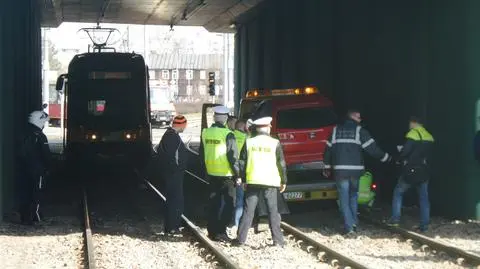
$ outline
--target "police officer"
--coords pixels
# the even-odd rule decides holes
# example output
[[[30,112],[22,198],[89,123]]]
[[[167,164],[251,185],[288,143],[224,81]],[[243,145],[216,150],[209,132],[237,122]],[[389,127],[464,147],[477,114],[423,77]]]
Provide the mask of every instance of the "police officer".
[[[166,200],[165,223],[165,233],[169,235],[176,235],[180,233],[181,218],[184,208],[184,202],[183,187],[184,173],[187,165],[188,155],[187,150],[179,134],[183,132],[187,125],[187,119],[182,115],[178,115],[173,118],[172,127],[167,128],[157,148],[157,152],[159,160],[161,174],[165,187]]]
[[[18,169],[19,178],[17,188],[19,195],[19,220],[22,224],[31,225],[42,220],[40,210],[41,194],[44,188],[45,181],[45,177],[48,173],[51,160],[51,155],[47,138],[42,131],[45,125],[49,120],[48,114],[41,110],[30,113],[28,120],[28,124],[26,133],[21,142],[18,158]]]
[[[277,197],[278,187],[282,193],[286,187],[287,178],[286,173],[286,165],[280,142],[277,139],[270,137],[271,123],[272,117],[262,117],[253,122],[257,133],[252,138],[248,138],[241,152],[240,159],[245,165],[242,164],[242,174],[244,171],[247,186],[245,193],[245,205],[244,212],[240,221],[237,239],[234,241],[234,245],[243,245],[247,238],[248,230],[251,226],[258,201],[261,196],[265,199],[268,209],[269,223],[274,245],[283,247],[285,243],[280,227],[281,218],[278,212]]]
[[[237,117],[229,115],[227,121],[226,125],[228,129],[230,129],[233,133],[235,130],[235,126],[237,121]],[[224,204],[224,200],[223,195],[221,199],[222,201],[221,206],[219,212],[219,219],[222,211],[223,213]],[[238,142],[237,145],[238,147]],[[237,158],[238,160],[238,155]],[[238,151],[239,153],[239,150]]]
[[[392,215],[388,224],[397,227],[400,220],[403,194],[412,186],[416,187],[419,196],[420,212],[420,225],[416,228],[421,232],[425,232],[428,228],[430,213],[430,206],[428,194],[428,184],[430,177],[428,163],[433,145],[434,141],[433,137],[423,126],[419,117],[411,117],[410,122],[410,129],[406,136],[406,141],[401,149],[398,161],[402,167],[402,172],[394,191],[392,205]]]
[[[353,109],[348,111],[347,118],[344,123],[339,124],[334,127],[333,132],[327,144],[324,155],[324,161],[325,165],[324,176],[328,177],[331,169],[333,170],[333,175],[336,181],[338,195],[341,209],[344,219],[344,231],[346,235],[352,234],[357,226],[358,220],[357,216],[359,179],[364,172],[364,168],[363,151],[365,151],[370,155],[381,160],[381,162],[387,162],[392,158],[377,146],[376,142],[371,136],[368,131],[360,126],[361,120],[361,115],[359,111]]]
[[[228,118],[229,109],[223,106],[218,106],[214,108],[214,124],[209,128],[202,130],[200,150],[201,157],[204,161],[205,169],[209,179],[211,191],[209,205],[208,220],[207,229],[209,238],[216,241],[230,241],[225,229],[232,219],[235,195],[235,182],[239,175],[238,152],[235,137],[232,131],[228,129],[225,125]],[[219,215],[222,204],[222,198],[224,204],[223,209]]]
[[[243,204],[244,196],[244,190],[242,189],[245,187],[241,184],[236,185],[236,197],[235,202],[234,219],[234,223],[232,231],[233,234],[236,234],[237,232],[241,216],[242,216],[244,203]],[[246,123],[242,120],[238,120],[235,124],[234,136],[235,136],[238,151],[240,152],[244,146],[247,138],[246,129]]]

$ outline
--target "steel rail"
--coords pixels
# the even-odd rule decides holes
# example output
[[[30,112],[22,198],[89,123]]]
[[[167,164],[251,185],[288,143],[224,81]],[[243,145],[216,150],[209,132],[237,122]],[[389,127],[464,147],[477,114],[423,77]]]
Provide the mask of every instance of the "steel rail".
[[[186,173],[198,180],[199,180],[204,183],[208,185],[209,183],[209,182],[196,175],[192,172],[188,170],[185,170]],[[199,153],[192,149],[191,149],[190,145],[190,141],[188,141],[185,145],[188,151],[189,151],[193,154],[198,156],[199,154]]]
[[[301,231],[285,222],[281,222],[281,226],[285,231],[315,247],[321,251],[325,252],[329,256],[338,259],[339,262],[352,268],[361,269],[367,269],[370,268],[358,262],[353,260],[346,256],[332,249],[310,237]]]
[[[360,269],[367,269],[370,267],[367,267],[334,250],[320,243],[294,227],[285,222],[281,222],[281,226],[284,230],[301,239],[309,243],[320,250],[344,263],[345,264],[353,268]],[[205,183],[206,185],[210,183],[206,181],[192,173],[188,171],[185,171],[189,174],[195,178]],[[195,153],[197,152],[192,152]]]
[[[89,269],[95,269],[96,267],[94,255],[94,250],[93,239],[91,230],[89,213],[87,197],[87,193],[85,189],[83,189],[83,203],[84,225],[84,237],[85,259],[85,267]]]
[[[240,269],[241,267],[230,259],[230,257],[226,254],[213,243],[208,237],[204,235],[200,228],[190,221],[186,216],[182,214],[182,219],[186,222],[187,226],[198,239],[211,250],[220,261],[222,263],[228,268],[236,269]],[[166,202],[166,197],[146,179],[142,179],[148,187],[160,196],[163,201]]]
[[[416,241],[422,244],[427,245],[439,251],[442,251],[454,257],[460,257],[464,259],[469,263],[475,266],[480,266],[480,256],[476,254],[469,252],[453,246],[449,244],[438,241],[426,236],[401,227],[390,226],[382,222],[374,220],[364,215],[358,216],[364,221],[365,221],[382,228],[401,235],[402,236]]]

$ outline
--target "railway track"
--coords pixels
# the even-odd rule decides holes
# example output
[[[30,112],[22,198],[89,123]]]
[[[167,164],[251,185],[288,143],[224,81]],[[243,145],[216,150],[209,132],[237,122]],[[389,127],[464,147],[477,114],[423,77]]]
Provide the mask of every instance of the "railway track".
[[[369,267],[364,265],[361,263],[352,259],[347,255],[342,254],[334,249],[327,246],[310,237],[298,229],[291,225],[285,222],[281,222],[281,228],[292,237],[297,239],[297,245],[308,253],[312,253],[315,249],[317,252],[317,256],[319,260],[325,263],[329,263],[333,267],[343,266],[344,268],[357,269],[368,269]],[[201,181],[202,183],[209,184],[207,181],[196,175],[192,172],[187,170],[186,173],[196,179]]]
[[[457,263],[461,265],[466,264],[473,266],[476,268],[480,268],[480,256],[474,253],[466,251],[451,245],[414,232],[400,227],[392,227],[368,217],[364,215],[359,215],[362,220],[380,228],[385,229],[391,232],[402,236],[407,239],[415,241],[421,244],[421,250],[425,252],[431,249],[435,250],[432,252],[443,252],[454,258]],[[289,234],[297,240],[297,244],[303,248],[307,252],[312,253],[314,249],[317,249],[320,260],[326,260],[325,258],[329,257],[330,263],[333,266],[342,265],[348,268],[369,268],[368,266],[364,265],[333,249],[317,241],[293,226],[285,222],[281,222],[281,226],[285,232]],[[199,177],[190,171],[186,171],[188,175],[204,183],[209,184],[205,180]],[[198,153],[187,145],[187,149],[193,153],[198,155]]]
[[[89,209],[86,189],[83,189],[83,196],[82,198],[84,222],[84,229],[83,233],[84,239],[84,260],[85,268],[90,269],[94,269],[96,268],[95,264],[94,249],[93,239],[92,234],[90,222],[90,213]]]
[[[321,260],[327,263],[327,258],[331,266],[338,267],[339,265],[344,266],[345,269],[349,268],[354,269],[368,269],[368,267],[359,262],[354,260],[347,256],[325,245],[310,237],[298,229],[285,222],[281,222],[281,226],[285,232],[289,234],[297,239],[297,244],[309,253],[312,253],[315,248],[318,252],[317,256]]]
[[[205,236],[198,226],[196,225],[185,216],[182,213],[182,218],[190,232],[198,239],[200,243],[206,246],[214,255],[218,259],[221,264],[227,268],[235,269],[239,269],[241,268],[238,264],[231,260],[231,258],[226,254],[217,246],[209,239]],[[166,197],[152,184],[147,180],[143,178],[143,182],[165,202],[166,202]],[[211,257],[207,257],[208,260]]]
[[[108,254],[102,254],[102,244],[98,239],[97,235],[93,236],[92,228],[99,225],[96,224],[99,220],[92,216],[92,214],[96,215],[92,208],[92,201],[88,199],[87,188],[82,189],[82,212],[84,225],[83,236],[83,252],[84,268],[88,268],[92,269],[105,267],[101,265],[103,259],[107,258]],[[229,268],[236,269],[240,268],[236,263],[231,260],[229,256],[223,253],[221,249],[208,239],[196,225],[182,214],[182,218],[186,224],[186,228],[195,239],[189,241],[194,241],[193,246],[199,250],[199,254],[209,263],[215,266],[221,265],[222,268]],[[146,178],[141,180],[150,190],[154,192],[156,197],[166,201],[165,196],[158,190]],[[108,225],[104,227],[100,224],[95,234],[105,232],[108,234],[118,233],[118,227]],[[145,225],[137,224],[136,227],[142,229],[142,234],[150,234],[150,237],[155,237],[159,234],[151,229],[145,230]],[[135,205],[131,205],[128,211],[136,211],[136,215],[141,215],[140,218],[147,218],[139,207],[134,209]],[[124,198],[129,201],[134,201],[139,197],[134,197],[127,194]],[[126,216],[117,216],[120,220]],[[123,208],[126,205],[118,205]],[[102,213],[96,217],[102,217]],[[184,258],[180,256],[179,258]]]
[[[415,241],[421,244],[422,250],[427,251],[431,248],[437,252],[443,252],[447,254],[456,260],[458,264],[464,264],[465,262],[472,266],[476,268],[480,268],[480,256],[476,254],[469,252],[451,245],[429,237],[401,227],[390,226],[380,221],[374,220],[371,216],[361,214],[360,219],[378,227],[400,235],[406,239]]]

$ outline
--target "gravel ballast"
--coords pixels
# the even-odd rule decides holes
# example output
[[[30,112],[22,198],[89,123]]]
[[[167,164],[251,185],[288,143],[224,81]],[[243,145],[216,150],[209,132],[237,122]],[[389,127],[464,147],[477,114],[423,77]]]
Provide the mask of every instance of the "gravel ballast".
[[[224,252],[226,254],[231,256],[233,261],[238,263],[243,268],[273,269],[274,268],[319,268],[317,269],[334,268],[321,262],[313,255],[306,252],[298,247],[294,246],[294,242],[286,239],[287,245],[285,248],[273,247],[272,244],[271,235],[267,224],[260,224],[260,230],[263,231],[256,235],[251,228],[249,231],[247,241],[245,246],[237,247],[230,246],[230,244],[216,243],[216,245],[220,246]],[[202,229],[205,234],[207,233],[206,229]]]
[[[61,268],[82,268],[83,260],[83,239],[82,232],[80,227],[70,225],[76,220],[58,220],[41,227],[31,227],[0,222],[0,268],[11,269],[20,269]]]
[[[408,242],[399,236],[385,230],[369,225],[361,223],[360,228],[355,237],[351,238],[347,238],[339,234],[341,224],[341,220],[335,210],[328,212],[309,213],[301,214],[296,214],[294,218],[289,217],[289,224],[294,225],[300,225],[303,227],[312,227],[300,229],[313,238],[322,243],[363,264],[373,268],[420,268],[424,269],[429,268],[433,269],[440,268],[465,268],[453,262],[451,258],[438,255],[433,255],[421,250],[420,246]]]
[[[95,248],[95,256],[97,260],[96,264],[98,268],[199,268],[213,268],[213,264],[206,261],[199,253],[198,249],[194,248],[190,241],[191,238],[187,235],[179,238],[175,237],[168,237],[162,234],[163,229],[161,224],[143,224],[139,226],[133,226],[123,223],[118,223],[106,222],[105,225],[110,227],[121,226],[124,228],[124,233],[120,232],[116,234],[111,234],[102,232],[94,233],[93,237]],[[149,225],[151,233],[145,233],[146,225]]]
[[[441,217],[431,217],[431,222],[428,230],[425,235],[453,246],[475,254],[480,255],[480,222],[471,220],[454,220]],[[409,229],[418,224],[419,216],[419,209],[416,207],[407,207],[402,210],[402,224],[405,228]],[[388,209],[374,213],[378,216],[388,216],[390,210]]]
[[[213,263],[205,260],[198,250],[191,242],[194,238],[187,233],[180,237],[170,237],[163,234],[164,229],[163,210],[163,201],[142,184],[138,185],[133,176],[123,179],[119,180],[115,190],[107,197],[103,195],[104,191],[108,186],[101,186],[105,182],[100,181],[95,185],[96,189],[92,188],[90,201],[92,229],[96,263],[98,268],[149,268],[213,268]]]

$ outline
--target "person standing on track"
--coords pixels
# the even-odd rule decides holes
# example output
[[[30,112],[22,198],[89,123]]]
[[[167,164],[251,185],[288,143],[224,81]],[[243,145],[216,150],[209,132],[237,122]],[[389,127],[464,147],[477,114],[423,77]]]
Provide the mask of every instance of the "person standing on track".
[[[285,190],[287,181],[286,165],[280,141],[270,136],[272,117],[262,117],[253,122],[257,133],[252,138],[248,138],[241,152],[240,157],[242,164],[242,175],[244,172],[247,186],[245,193],[245,208],[239,226],[237,239],[234,240],[233,245],[239,246],[245,244],[247,237],[249,228],[251,227],[258,201],[262,195],[265,200],[268,208],[269,224],[272,236],[273,244],[276,246],[284,247],[285,243],[282,232],[280,227],[281,217],[278,212],[277,197],[279,187],[281,193]],[[241,184],[240,180],[237,184]]]
[[[231,233],[236,234],[238,230],[240,219],[243,213],[244,199],[244,186],[241,184],[236,186],[236,192],[235,207],[233,219],[234,219],[234,224]],[[244,146],[247,138],[246,127],[246,123],[242,120],[238,120],[235,124],[234,136],[235,136],[238,151],[240,152]]]
[[[430,216],[430,206],[428,192],[428,184],[430,177],[429,161],[434,141],[433,137],[423,126],[420,119],[416,117],[411,117],[410,122],[410,130],[406,135],[406,141],[401,150],[400,155],[397,161],[402,167],[402,171],[397,184],[394,190],[392,204],[392,215],[387,224],[393,226],[398,226],[400,221],[403,195],[411,186],[416,187],[419,195],[420,217],[420,225],[415,228],[421,232],[425,232],[428,228]]]
[[[172,127],[167,128],[157,148],[158,159],[160,166],[160,171],[165,187],[166,202],[165,219],[165,233],[169,235],[176,235],[180,233],[181,219],[184,208],[184,198],[183,189],[184,173],[187,165],[188,157],[187,150],[179,134],[183,132],[187,125],[187,120],[183,115],[178,115],[173,118]]]
[[[48,140],[43,131],[44,126],[49,120],[48,114],[41,110],[30,113],[28,121],[27,131],[21,143],[17,162],[19,178],[17,182],[17,186],[19,201],[19,210],[18,215],[14,221],[27,225],[31,225],[42,220],[40,210],[41,197],[45,183],[45,178],[48,174],[51,163],[51,154],[48,143]]]
[[[350,109],[347,114],[347,118],[344,123],[336,125],[330,138],[327,142],[324,154],[324,158],[325,168],[323,172],[324,176],[328,178],[331,168],[336,182],[340,205],[344,220],[344,231],[345,235],[350,235],[355,232],[358,222],[357,212],[358,206],[358,199],[359,179],[364,173],[365,168],[364,165],[363,151],[365,151],[370,155],[381,160],[381,162],[387,162],[391,160],[390,155],[382,150],[376,143],[367,130],[360,125],[361,121],[361,115],[358,110]]]
[[[237,121],[237,117],[233,116],[228,116],[227,122],[226,124],[227,128],[231,130],[233,133],[235,130],[235,126]],[[223,211],[224,205],[225,205],[224,200],[224,198],[222,194],[221,201],[221,206],[219,212],[219,218],[220,218]],[[235,138],[237,139],[236,135]],[[238,141],[237,144],[238,146]],[[238,160],[238,155],[237,158]]]
[[[228,242],[230,239],[227,234],[227,227],[232,218],[235,196],[235,182],[239,177],[238,151],[235,137],[232,131],[225,126],[228,118],[229,109],[224,106],[218,106],[214,108],[214,122],[211,127],[202,130],[200,149],[200,156],[206,171],[210,184],[210,195],[209,202],[208,223],[207,227],[208,235],[211,240]],[[224,205],[223,209],[219,215],[223,199]]]

